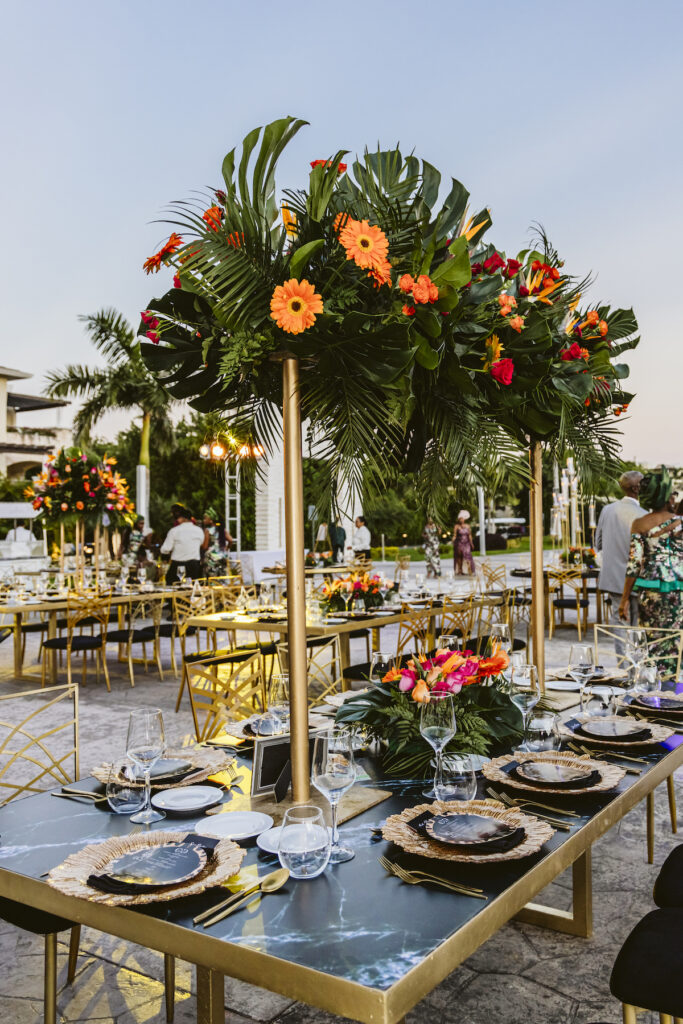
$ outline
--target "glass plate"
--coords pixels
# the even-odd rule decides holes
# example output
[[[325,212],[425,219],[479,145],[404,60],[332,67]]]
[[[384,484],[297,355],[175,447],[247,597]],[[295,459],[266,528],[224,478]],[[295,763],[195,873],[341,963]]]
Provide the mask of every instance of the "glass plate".
[[[121,882],[125,883],[166,886],[181,883],[194,877],[202,871],[207,861],[207,856],[204,850],[194,845],[185,843],[170,843],[166,845],[137,850],[117,858],[104,868],[102,872]]]
[[[445,843],[461,846],[486,843],[499,841],[512,835],[517,830],[512,826],[495,818],[477,814],[459,813],[436,815],[425,823],[425,829],[432,838]]]
[[[670,695],[659,693],[637,695],[634,702],[651,709],[676,711],[683,713],[683,699]]]
[[[581,724],[581,728],[583,732],[598,737],[623,737],[644,731],[644,723],[623,718],[605,717],[587,721]]]
[[[519,764],[516,770],[516,774],[529,781],[547,784],[557,783],[562,784],[573,782],[580,782],[590,778],[592,770],[581,767],[564,764],[548,762],[536,762],[530,761]]]

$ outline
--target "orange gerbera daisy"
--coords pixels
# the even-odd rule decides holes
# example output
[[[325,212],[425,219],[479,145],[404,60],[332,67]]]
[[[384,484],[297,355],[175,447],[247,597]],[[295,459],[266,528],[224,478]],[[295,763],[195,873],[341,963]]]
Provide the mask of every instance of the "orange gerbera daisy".
[[[316,315],[323,312],[323,305],[321,296],[316,292],[310,281],[291,279],[282,285],[276,287],[271,300],[271,318],[275,320],[280,328],[289,333],[296,334],[300,333],[312,326],[316,319]]]
[[[223,211],[218,205],[213,205],[202,213],[202,218],[205,222],[210,230],[217,231],[220,225],[223,215]]]
[[[387,260],[379,267],[374,267],[369,270],[368,276],[373,279],[374,286],[378,288],[386,284],[391,287],[392,283],[391,272],[391,263]]]
[[[388,241],[383,231],[377,225],[370,225],[367,220],[357,221],[350,218],[339,235],[340,242],[346,250],[348,260],[354,260],[359,268],[366,269],[375,268],[380,269],[386,263],[388,255]]]
[[[165,261],[179,249],[182,243],[182,238],[177,233],[173,232],[163,247],[155,254],[144,262],[143,268],[146,273],[157,272]]]

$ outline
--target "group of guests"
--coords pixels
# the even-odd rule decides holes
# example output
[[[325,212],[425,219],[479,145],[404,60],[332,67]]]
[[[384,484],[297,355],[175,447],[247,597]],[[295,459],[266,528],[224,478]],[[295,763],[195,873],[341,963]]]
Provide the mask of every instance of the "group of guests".
[[[476,571],[473,554],[474,544],[471,530],[468,524],[470,513],[462,509],[458,514],[452,535],[454,572],[459,575],[463,575],[463,564],[467,565],[469,574],[474,575]],[[441,576],[440,543],[440,531],[432,517],[428,515],[422,534],[427,576],[436,578]]]
[[[191,511],[179,502],[170,507],[173,523],[162,544],[154,533],[145,531],[145,519],[139,516],[130,531],[124,538],[123,562],[129,567],[154,569],[158,557],[169,562],[166,574],[166,583],[174,583],[179,579],[178,571],[180,566],[184,566],[186,579],[194,579],[225,575],[227,571],[228,553],[234,540],[220,522],[213,508],[206,509],[200,526]]]

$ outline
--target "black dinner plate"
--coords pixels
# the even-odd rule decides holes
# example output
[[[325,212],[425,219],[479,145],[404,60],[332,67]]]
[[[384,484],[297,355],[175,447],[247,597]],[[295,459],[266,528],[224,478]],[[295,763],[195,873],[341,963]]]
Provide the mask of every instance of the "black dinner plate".
[[[463,846],[478,845],[497,842],[514,834],[515,828],[504,822],[494,818],[482,815],[466,813],[454,813],[452,814],[438,814],[429,820],[425,822],[425,829],[432,838],[450,845]]]
[[[107,866],[106,872],[109,877],[121,883],[166,886],[182,883],[198,875],[203,869],[207,861],[206,852],[193,844],[183,843],[170,843],[163,846],[153,847],[133,851],[118,858]]]
[[[527,761],[519,764],[516,769],[515,774],[526,781],[542,785],[555,785],[579,784],[589,779],[593,773],[591,769],[558,763],[541,761]]]

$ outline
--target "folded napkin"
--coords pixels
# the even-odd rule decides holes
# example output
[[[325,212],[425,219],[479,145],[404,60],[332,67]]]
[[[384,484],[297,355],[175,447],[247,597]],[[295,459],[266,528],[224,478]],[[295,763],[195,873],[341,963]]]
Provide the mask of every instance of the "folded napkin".
[[[599,739],[603,741],[608,741],[616,745],[629,744],[629,743],[646,741],[652,739],[652,731],[648,728],[644,728],[627,736],[603,737],[598,737],[584,730],[580,721],[574,718],[569,720],[564,723],[574,734],[589,741]]]
[[[407,822],[408,827],[419,836],[448,849],[474,853],[478,855],[483,854],[506,852],[519,846],[525,840],[526,834],[524,827],[519,827],[510,835],[497,840],[480,843],[471,843],[460,845],[448,843],[443,843],[433,838],[428,832],[426,828],[427,821],[435,816],[432,812],[427,811]]]
[[[177,883],[155,884],[124,882],[105,873],[100,875],[93,874],[88,877],[86,884],[92,888],[102,892],[114,895],[133,895],[153,893]],[[203,849],[206,854],[208,864],[212,860],[218,840],[191,834],[179,845],[196,847]]]
[[[523,782],[526,786],[541,789],[545,788],[573,790],[591,787],[599,783],[601,779],[600,771],[594,770],[585,779],[563,782],[543,782],[536,780],[531,781],[525,776],[519,773],[520,762],[512,761],[507,764],[499,767],[507,774],[513,775]]]

